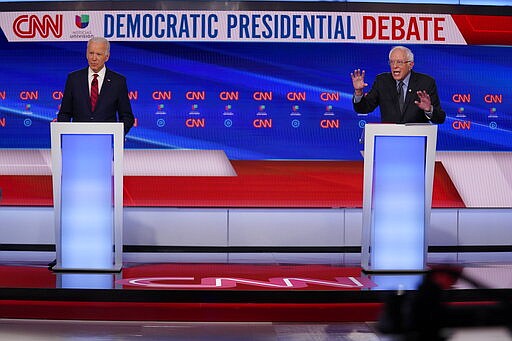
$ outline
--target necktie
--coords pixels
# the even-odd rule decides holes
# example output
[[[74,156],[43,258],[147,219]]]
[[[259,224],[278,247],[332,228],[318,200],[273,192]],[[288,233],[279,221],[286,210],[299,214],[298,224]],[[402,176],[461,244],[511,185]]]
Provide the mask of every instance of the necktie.
[[[403,85],[404,85],[403,81],[399,81],[398,86],[398,100],[401,113],[402,112],[403,112],[405,102],[404,95]]]
[[[91,110],[94,111],[98,97],[98,78],[97,80],[98,74],[94,74],[93,77],[94,77],[91,84],[90,98],[91,104]]]

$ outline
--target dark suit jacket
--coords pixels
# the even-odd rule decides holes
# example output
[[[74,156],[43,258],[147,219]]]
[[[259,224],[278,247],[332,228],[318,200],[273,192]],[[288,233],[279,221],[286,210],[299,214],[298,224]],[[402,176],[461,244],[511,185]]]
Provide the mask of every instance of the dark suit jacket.
[[[117,73],[107,68],[94,113],[91,109],[89,96],[88,73],[88,68],[72,72],[68,75],[60,108],[57,120],[60,122],[123,122],[126,135],[134,123],[134,119],[128,95],[128,91],[126,79],[123,75]]]
[[[389,72],[377,75],[370,91],[364,95],[360,102],[353,104],[355,111],[359,113],[370,113],[378,106],[380,107],[381,121],[385,123],[425,123],[429,122],[428,118],[425,116],[424,111],[418,108],[414,101],[419,101],[416,91],[425,90],[430,96],[431,102],[434,110],[430,122],[437,123],[443,123],[447,114],[442,110],[436,87],[435,80],[431,77],[427,75],[411,71],[405,102],[404,113],[400,112],[398,101],[397,87],[396,82]]]

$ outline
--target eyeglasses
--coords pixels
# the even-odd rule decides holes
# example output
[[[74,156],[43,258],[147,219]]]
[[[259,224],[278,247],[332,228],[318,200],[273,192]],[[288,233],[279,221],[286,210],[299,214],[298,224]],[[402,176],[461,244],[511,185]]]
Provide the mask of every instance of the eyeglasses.
[[[407,63],[411,62],[412,61],[396,60],[390,60],[389,59],[388,64],[392,66],[396,64],[396,65],[401,66]]]

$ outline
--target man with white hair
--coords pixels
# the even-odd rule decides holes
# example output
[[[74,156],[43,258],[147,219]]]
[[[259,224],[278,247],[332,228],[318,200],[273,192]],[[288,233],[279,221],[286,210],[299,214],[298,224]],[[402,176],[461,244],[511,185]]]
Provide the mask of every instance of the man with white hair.
[[[426,123],[430,122],[439,124],[445,121],[446,113],[442,110],[435,81],[431,76],[412,71],[414,64],[414,55],[409,48],[402,46],[395,46],[389,53],[390,72],[382,73],[377,76],[370,91],[365,94],[363,89],[368,85],[365,81],[365,70],[355,69],[351,76],[354,89],[353,104],[355,112],[366,114],[375,110],[379,105],[381,116],[381,121],[385,123]]]
[[[80,70],[72,72],[68,75],[60,108],[57,119],[60,122],[123,122],[125,135],[130,130],[134,123],[134,118],[128,94],[127,82],[124,76],[109,69],[105,65],[110,56],[110,44],[108,40],[102,37],[95,37],[88,40],[86,56],[89,66]]]

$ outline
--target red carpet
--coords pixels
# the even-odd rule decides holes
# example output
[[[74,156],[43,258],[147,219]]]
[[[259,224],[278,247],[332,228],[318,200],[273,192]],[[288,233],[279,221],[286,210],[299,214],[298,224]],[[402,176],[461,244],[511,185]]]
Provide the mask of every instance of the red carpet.
[[[98,280],[99,273],[54,273],[41,266],[0,265],[0,318],[144,321],[261,322],[358,322],[377,321],[388,297],[395,294],[388,280],[379,287],[377,278],[363,274],[360,268],[329,265],[231,264],[211,263],[207,264],[175,263],[125,266],[120,274],[102,274],[108,281]],[[477,289],[451,289],[463,272],[463,267],[434,266],[434,281],[446,290],[445,303],[451,305],[474,307],[493,304],[510,295],[500,291]],[[204,278],[215,279],[215,283],[229,283],[236,279],[236,286],[210,288],[194,288],[185,286],[205,283]],[[134,279],[141,283],[151,283],[151,287],[144,288],[133,284]],[[398,284],[405,275],[401,274],[395,278]],[[270,287],[271,283],[280,283],[281,287]],[[342,283],[349,283],[353,287],[342,287]],[[282,283],[293,284],[283,288]],[[352,285],[359,283],[363,284],[356,288]]]
[[[178,207],[245,207],[286,208],[301,207],[305,208],[362,207],[363,161],[231,161],[238,176],[232,177],[200,177],[124,176],[124,205],[138,207],[163,207],[167,206]],[[53,206],[51,176],[15,176],[5,175],[0,177],[0,186],[3,190],[2,205],[13,206]],[[465,207],[464,203],[442,164],[436,161],[435,171],[432,208],[456,208]]]
[[[149,290],[248,290],[253,291],[272,290],[289,291],[298,290],[302,291],[313,290],[331,291],[360,290],[366,290],[377,286],[366,276],[361,276],[361,267],[347,267],[323,265],[319,264],[301,265],[240,264],[206,263],[165,263],[163,264],[148,264],[128,266],[124,267],[120,276],[111,275],[109,288],[113,288]],[[45,267],[35,266],[0,265],[0,288],[41,288],[54,289],[59,287],[58,275]],[[78,284],[85,288],[91,283],[95,283],[92,275],[86,273],[75,277],[79,278]],[[100,282],[103,286],[106,282]],[[62,277],[67,276],[65,272]]]
[[[323,265],[206,264],[152,264],[125,267],[120,275],[104,274],[111,279],[110,288],[98,289],[91,285],[97,278],[97,274],[56,274],[43,267],[31,266],[0,266],[0,318],[81,319],[85,320],[162,321],[322,321],[359,322],[376,320],[382,307],[380,300],[373,298],[360,302],[359,296],[366,296],[369,289],[376,286],[371,280],[361,274],[361,268]],[[226,284],[237,282],[236,286],[209,288],[202,287],[192,288],[185,285],[204,283],[207,278]],[[146,288],[128,283],[135,280],[150,282],[154,285]],[[72,276],[74,287],[70,288],[61,285],[66,282],[66,276]],[[352,293],[359,295],[345,298],[339,295]],[[178,285],[172,289],[169,284]],[[270,286],[277,283],[280,287]]]
[[[303,291],[312,290],[332,291],[349,290],[366,290],[377,286],[368,277],[361,275],[361,267],[345,267],[322,265],[295,265],[215,264],[155,264],[130,267],[123,271],[123,279],[115,282],[123,285],[123,289],[181,290],[258,290],[299,290]]]

